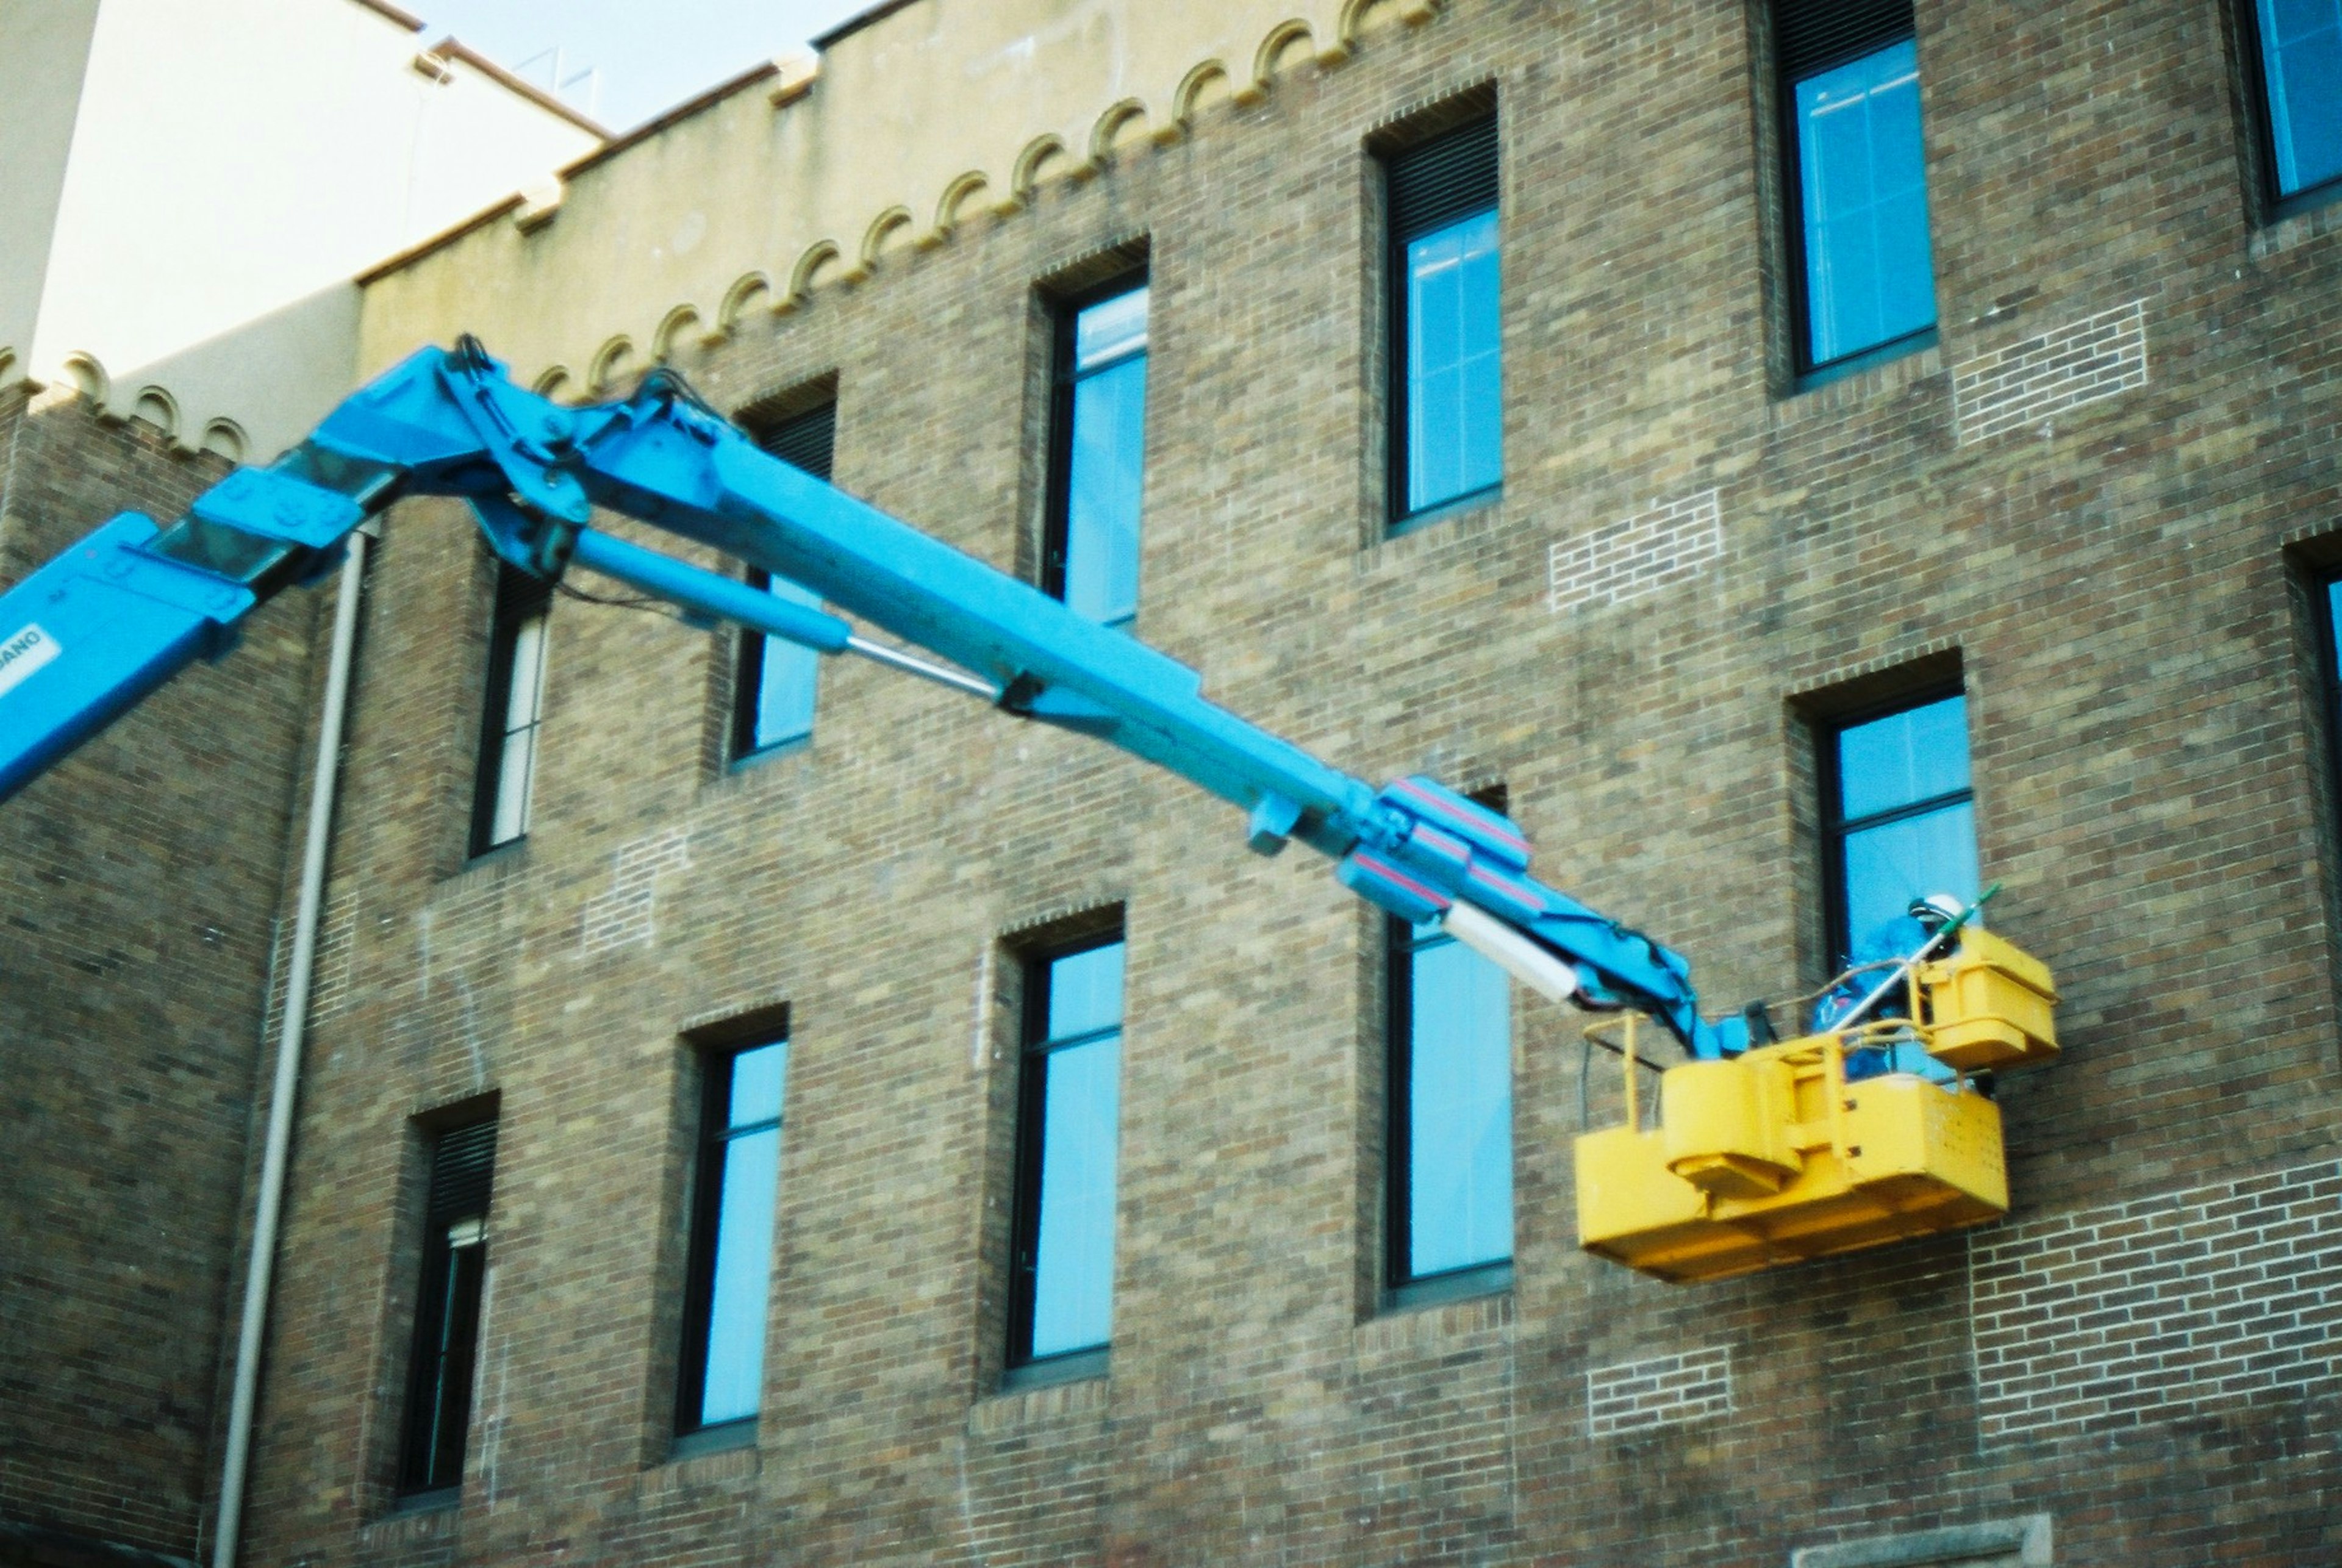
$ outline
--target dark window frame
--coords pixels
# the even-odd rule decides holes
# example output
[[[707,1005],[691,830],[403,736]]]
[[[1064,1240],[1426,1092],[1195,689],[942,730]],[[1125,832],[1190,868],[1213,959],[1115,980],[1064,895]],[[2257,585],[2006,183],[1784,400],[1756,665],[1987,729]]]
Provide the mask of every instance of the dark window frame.
[[[1384,918],[1386,1050],[1383,1301],[1386,1307],[1403,1308],[1498,1293],[1509,1288],[1514,1281],[1514,1256],[1417,1275],[1410,1271],[1413,1128],[1410,1112],[1413,1056],[1413,955],[1425,948],[1454,942],[1451,936],[1418,937],[1410,924],[1393,915]]]
[[[497,801],[509,757],[511,684],[521,627],[534,617],[545,620],[548,643],[553,585],[498,559],[490,621],[485,679],[475,774],[472,810],[466,842],[469,858],[476,859],[525,842],[534,822],[533,794],[543,740],[545,671],[540,668],[536,714],[531,724],[529,796],[518,832],[501,840],[495,837]]]
[[[1828,969],[1835,974],[1849,964],[1851,945],[1847,891],[1846,844],[1853,834],[1873,827],[1919,817],[1961,804],[1974,804],[1973,751],[1968,786],[1849,820],[1844,816],[1839,740],[1849,730],[1967,694],[1965,678],[1954,677],[1915,687],[1894,697],[1827,716],[1816,724],[1816,777],[1820,795],[1818,815],[1823,862],[1825,934]]]
[[[1086,309],[1151,285],[1151,265],[1144,260],[1079,290],[1046,295],[1051,337],[1049,367],[1050,389],[1039,585],[1043,592],[1063,603],[1066,599],[1071,527],[1075,399],[1078,384],[1141,357],[1151,357],[1153,344],[1152,302],[1150,297],[1147,339],[1137,347],[1086,370],[1076,367],[1077,321]]]
[[[2331,814],[2342,815],[2342,646],[2337,646],[2337,639],[2342,639],[2342,618],[2336,615],[2334,598],[2342,589],[2342,564],[2309,572],[2308,576],[2317,643],[2321,720],[2325,727],[2326,768]],[[2342,835],[2342,821],[2334,822],[2331,830]]]
[[[1127,1009],[1110,1029],[1100,1027],[1058,1040],[1047,1037],[1051,969],[1055,963],[1127,941],[1120,922],[1109,927],[1025,951],[1021,955],[1024,978],[1018,1034],[1016,1112],[1011,1215],[1006,1344],[1002,1383],[1006,1391],[1103,1375],[1108,1368],[1112,1343],[1036,1357],[1031,1352],[1036,1317],[1041,1189],[1046,1154],[1044,1136],[1047,1082],[1035,1064],[1049,1054],[1123,1033]]]
[[[2289,194],[2283,190],[2278,165],[2275,111],[2269,98],[2268,79],[2269,45],[2261,25],[2258,0],[2235,0],[2235,23],[2246,57],[2241,63],[2247,117],[2252,136],[2255,177],[2266,223],[2274,223],[2342,201],[2342,173]]]
[[[1378,172],[1384,190],[1385,443],[1385,535],[1393,537],[1500,498],[1505,488],[1501,460],[1496,481],[1441,500],[1419,510],[1410,508],[1408,360],[1407,246],[1412,241],[1491,211],[1497,215],[1500,280],[1504,255],[1502,120],[1492,98],[1467,115],[1420,137],[1377,153]],[[1391,187],[1394,167],[1452,140],[1484,132],[1494,143],[1495,193],[1487,203],[1460,208],[1428,225],[1402,225],[1393,208]],[[1498,336],[1502,335],[1502,289],[1498,295]]]
[[[440,1128],[432,1137],[426,1184],[423,1243],[399,1433],[395,1493],[404,1507],[450,1505],[460,1496],[476,1378],[488,1237],[485,1226],[492,1208],[498,1121],[494,1114]],[[459,1245],[450,1240],[450,1231],[467,1223],[479,1226],[475,1239]],[[468,1138],[485,1145],[485,1153],[466,1149],[454,1141]],[[468,1154],[477,1172],[452,1168]],[[468,1177],[477,1186],[476,1203],[466,1187],[455,1184]]]
[[[736,656],[726,735],[727,764],[736,768],[796,751],[810,744],[814,729],[810,719],[805,733],[763,743],[757,736],[767,644],[767,636],[742,628],[736,633]],[[834,388],[828,395],[766,421],[751,420],[746,426],[760,449],[827,483],[833,477],[837,405]],[[752,566],[744,573],[747,584],[761,591],[769,590],[773,574]]]
[[[677,1363],[674,1450],[679,1454],[752,1444],[757,1433],[761,1412],[710,1423],[701,1419],[713,1320],[716,1254],[724,1199],[726,1155],[734,1140],[766,1131],[779,1132],[786,1119],[786,1095],[775,1117],[743,1127],[729,1126],[733,1065],[746,1053],[790,1042],[786,1024],[700,1050],[701,1106],[694,1155],[695,1164],[684,1300],[683,1331]]]
[[[1916,20],[1908,32],[1859,35],[1861,39],[1801,62],[1795,77],[1782,41],[1781,0],[1772,5],[1772,71],[1776,114],[1788,314],[1791,385],[1802,392],[1934,347],[1939,341],[1940,316],[1923,328],[1827,361],[1816,362],[1812,356],[1813,319],[1808,275],[1802,135],[1796,90],[1797,83],[1864,58],[1908,37],[1917,42]],[[1930,285],[1935,282],[1931,233]]]

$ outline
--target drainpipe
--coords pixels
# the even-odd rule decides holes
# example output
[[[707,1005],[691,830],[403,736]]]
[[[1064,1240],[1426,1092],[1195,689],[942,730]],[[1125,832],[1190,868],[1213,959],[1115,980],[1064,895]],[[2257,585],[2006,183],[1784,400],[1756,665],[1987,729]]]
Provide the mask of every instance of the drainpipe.
[[[234,1374],[232,1403],[221,1476],[219,1509],[211,1568],[233,1568],[236,1561],[255,1408],[311,987],[368,537],[363,530],[351,535],[339,577],[335,624],[310,798],[283,1024],[280,1033]]]

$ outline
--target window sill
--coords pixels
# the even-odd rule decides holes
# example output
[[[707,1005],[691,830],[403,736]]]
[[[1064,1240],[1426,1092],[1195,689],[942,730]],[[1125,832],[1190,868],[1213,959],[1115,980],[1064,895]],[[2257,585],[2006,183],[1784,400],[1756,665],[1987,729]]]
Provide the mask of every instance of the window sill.
[[[971,1435],[997,1436],[1062,1422],[1099,1419],[1106,1406],[1111,1380],[1102,1374],[1016,1391],[1006,1390],[976,1401],[969,1409],[966,1426]]]
[[[1793,384],[1793,394],[1805,393],[1848,378],[1887,364],[1937,347],[1939,336],[1937,327],[1931,326],[1913,334],[1884,343],[1819,367],[1799,372]]]
[[[1027,1363],[1004,1371],[999,1387],[1002,1393],[1017,1393],[1062,1384],[1106,1378],[1109,1372],[1110,1346],[1102,1346]]]
[[[1353,1350],[1362,1369],[1396,1368],[1419,1364],[1426,1357],[1445,1357],[1487,1348],[1508,1335],[1516,1318],[1515,1296],[1508,1288],[1438,1303],[1389,1303],[1377,1314],[1357,1323],[1353,1330]]]
[[[754,1416],[678,1434],[672,1440],[667,1455],[668,1463],[675,1463],[701,1456],[756,1447],[758,1441],[758,1420]]]
[[[1501,486],[1464,497],[1438,510],[1391,525],[1384,534],[1366,544],[1354,556],[1354,570],[1360,576],[1372,576],[1386,571],[1417,572],[1431,563],[1472,557],[1497,540],[1505,549],[1518,546],[1522,542],[1504,534],[1505,495]],[[1543,544],[1535,546],[1542,560]]]
[[[390,1518],[455,1511],[460,1506],[462,1495],[461,1483],[451,1486],[399,1495],[393,1500],[385,1515]]]
[[[2342,202],[2342,178],[2336,178],[2292,194],[2273,198],[2268,208],[2270,225],[2282,223]]]
[[[2342,182],[2335,182],[2271,205],[2266,222],[2251,235],[2248,251],[2253,261],[2263,261],[2319,237],[2342,231]]]
[[[1503,484],[1499,483],[1456,496],[1429,508],[1389,522],[1385,532],[1385,539],[1399,538],[1435,525],[1456,515],[1493,505],[1502,500]]]
[[[738,774],[752,771],[769,763],[807,753],[811,747],[813,735],[809,733],[804,735],[772,744],[736,756],[726,764],[726,774]]]
[[[1887,395],[1913,395],[1931,386],[1949,400],[1941,346],[1932,339],[1920,346],[1906,348],[1884,359],[1850,367],[1819,379],[1800,378],[1790,391],[1772,396],[1767,404],[1769,421],[1777,428],[1793,427],[1813,419],[1827,420],[1854,411],[1874,407]]]
[[[493,867],[515,865],[525,862],[531,836],[524,834],[475,854],[468,854],[456,874],[460,876],[478,871],[485,873]]]
[[[1466,1268],[1411,1281],[1390,1288],[1385,1293],[1383,1307],[1385,1313],[1403,1313],[1511,1291],[1514,1283],[1514,1267],[1510,1261]]]

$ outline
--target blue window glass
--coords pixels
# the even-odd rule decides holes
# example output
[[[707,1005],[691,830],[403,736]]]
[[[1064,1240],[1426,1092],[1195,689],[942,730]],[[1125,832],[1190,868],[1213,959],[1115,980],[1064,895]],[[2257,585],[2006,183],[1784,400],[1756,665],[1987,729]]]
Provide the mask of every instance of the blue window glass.
[[[1106,625],[1125,626],[1135,617],[1138,594],[1149,288],[1126,282],[1113,294],[1069,311],[1061,317],[1054,473],[1046,586],[1079,614]]]
[[[1406,501],[1409,513],[1418,513],[1497,484],[1502,479],[1497,218],[1493,208],[1406,244]]]
[[[814,729],[820,654],[786,640],[741,632],[733,715],[732,756],[736,760],[808,740]],[[836,404],[829,400],[786,417],[752,427],[760,448],[826,481],[832,477]],[[752,569],[748,581],[794,603],[818,608],[819,596],[796,584]]]
[[[1922,927],[1907,912],[1914,900],[1939,893],[1971,902],[1980,889],[1964,698],[1955,694],[1840,728],[1830,737],[1828,823],[1832,856],[1834,945],[1846,964],[1859,964],[1907,954],[1925,940]]]
[[[693,1273],[681,1369],[678,1429],[682,1433],[752,1420],[760,1404],[782,1116],[788,1045],[775,1040],[710,1059],[706,1071],[707,1096],[693,1244]]]
[[[751,633],[743,633],[735,753],[737,758],[805,740],[812,734],[817,694],[819,654],[786,640]],[[751,571],[750,581],[780,598],[817,609],[820,596],[785,579],[776,579],[761,571]]]
[[[1031,969],[1020,1112],[1016,1233],[1009,1361],[1012,1368],[1084,1357],[1103,1352],[1111,1336],[1118,1127],[1119,1055],[1125,948],[1119,940],[1036,960]]]
[[[1486,115],[1389,155],[1385,164],[1391,277],[1391,514],[1394,527],[1499,485],[1503,478],[1499,279],[1500,265],[1497,121]]]
[[[1817,368],[1927,331],[1936,321],[1916,45],[1907,38],[1857,59],[1797,79],[1791,84],[1803,266],[1806,360]]]
[[[1508,985],[1503,971],[1434,927],[1392,924],[1390,1284],[1401,1296],[1445,1282],[1486,1283],[1495,1266],[1508,1263],[1513,1251],[1512,1071]]]
[[[2257,0],[2263,88],[2267,110],[2275,184],[2279,196],[2292,196],[2342,179],[2342,0]]]

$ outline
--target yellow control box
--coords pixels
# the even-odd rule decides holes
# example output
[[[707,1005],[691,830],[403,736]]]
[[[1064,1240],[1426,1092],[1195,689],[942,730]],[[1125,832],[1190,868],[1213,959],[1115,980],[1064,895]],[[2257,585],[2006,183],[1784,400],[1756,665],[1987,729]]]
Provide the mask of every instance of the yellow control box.
[[[2047,968],[2011,944],[1972,928],[1949,959],[1919,969],[1912,1017],[1765,1046],[1729,1060],[1683,1063],[1661,1075],[1658,1124],[1640,1127],[1630,1086],[1628,1124],[1585,1134],[1576,1146],[1580,1243],[1585,1249],[1669,1282],[1713,1279],[1977,1223],[2006,1213],[2008,1200],[1999,1110],[1965,1077],[1970,1070],[2030,1065],[2054,1055],[2053,987]],[[1847,1054],[1862,1047],[1917,1042],[1959,1074],[1947,1082],[1900,1071],[1847,1082]]]
[[[1927,1047],[1936,1059],[1963,1072],[2017,1069],[2038,1064],[2057,1054],[2053,1010],[2057,995],[2047,966],[2005,940],[1972,925],[1960,931],[1957,952],[1947,961],[1921,965],[1917,977],[1923,1023],[1928,1024]]]

